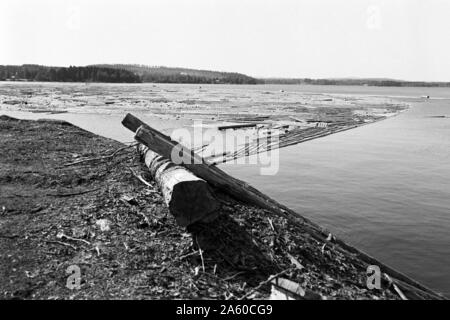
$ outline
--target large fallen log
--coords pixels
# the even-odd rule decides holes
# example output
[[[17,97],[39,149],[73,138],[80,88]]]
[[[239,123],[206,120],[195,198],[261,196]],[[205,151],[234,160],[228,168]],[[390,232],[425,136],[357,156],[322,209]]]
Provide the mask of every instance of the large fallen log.
[[[135,139],[148,147],[155,152],[170,160],[174,154],[183,154],[183,163],[180,164],[187,168],[195,174],[217,188],[241,201],[261,207],[285,218],[294,226],[306,231],[320,243],[325,243],[333,249],[341,251],[348,255],[351,254],[363,261],[366,267],[369,265],[378,265],[383,272],[389,274],[393,279],[401,288],[408,287],[411,292],[411,296],[417,296],[423,299],[444,299],[446,298],[402,273],[381,262],[364,252],[333,236],[333,243],[327,240],[330,234],[327,230],[321,227],[308,219],[304,218],[294,211],[279,203],[243,181],[233,178],[223,171],[207,162],[201,157],[188,148],[171,139],[171,138],[152,128],[131,114],[127,114],[121,123],[126,127],[135,133]]]
[[[219,204],[213,195],[208,184],[204,180],[197,177],[182,166],[176,165],[164,157],[160,156],[143,145],[138,145],[138,150],[154,179],[157,183],[163,195],[165,202],[179,225],[186,226],[198,221],[209,222],[215,219],[218,213]]]
[[[214,186],[242,201],[276,212],[284,217],[289,218],[287,212],[288,208],[281,208],[282,206],[246,183],[230,176],[218,168],[208,163],[201,157],[188,148],[173,140],[169,137],[147,125],[131,114],[127,114],[127,116],[123,119],[122,124],[133,132],[136,132],[135,139],[148,147],[155,152],[164,157],[173,161],[173,155],[177,156],[182,154],[181,160],[183,161],[181,165],[187,168],[197,176],[203,179]]]

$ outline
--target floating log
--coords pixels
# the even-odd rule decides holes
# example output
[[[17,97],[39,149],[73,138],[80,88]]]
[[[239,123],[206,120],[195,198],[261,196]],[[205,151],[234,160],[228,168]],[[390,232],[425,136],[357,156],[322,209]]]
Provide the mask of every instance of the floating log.
[[[230,176],[223,171],[207,162],[201,157],[194,153],[189,149],[172,140],[167,136],[149,126],[131,114],[127,114],[122,123],[125,127],[136,133],[134,138],[145,145],[153,151],[168,159],[171,158],[173,150],[180,151],[185,155],[184,161],[180,164],[187,168],[196,175],[226,193],[241,201],[261,207],[287,219],[292,226],[308,232],[308,234],[318,241],[324,243],[328,237],[330,232],[285,206],[277,202],[253,187],[242,181],[234,178]],[[423,299],[444,299],[446,298],[402,273],[381,262],[364,252],[348,244],[337,238],[332,242],[327,242],[332,250],[336,250],[348,255],[350,254],[364,262],[365,266],[372,265],[377,265],[384,273],[389,274],[391,278],[404,292],[407,297],[413,296],[417,296]],[[411,291],[407,292],[404,288],[408,288]],[[350,129],[345,128],[339,131]]]
[[[260,121],[269,120],[270,118],[270,116],[254,116],[244,115],[240,115],[232,118],[226,118],[222,119],[223,121],[234,122],[256,122]]]
[[[230,125],[220,126],[219,125],[218,130],[237,129],[244,128],[256,127],[257,124],[255,123],[250,123],[248,124],[242,124]]]
[[[297,118],[293,116],[290,116],[288,117],[296,122],[305,122],[305,120]]]

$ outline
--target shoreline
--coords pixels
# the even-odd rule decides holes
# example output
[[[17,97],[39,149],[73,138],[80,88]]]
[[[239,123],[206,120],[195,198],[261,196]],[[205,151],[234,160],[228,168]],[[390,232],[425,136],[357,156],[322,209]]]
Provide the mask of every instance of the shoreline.
[[[14,281],[2,284],[4,299],[14,298],[37,299],[48,298],[65,299],[104,298],[111,299],[134,298],[192,298],[234,299],[248,294],[252,298],[268,298],[268,286],[254,292],[258,285],[272,274],[289,268],[288,278],[327,299],[400,299],[384,281],[382,290],[368,290],[366,286],[366,262],[346,248],[339,239],[329,241],[319,240],[307,223],[300,231],[267,211],[239,203],[223,194],[217,195],[225,200],[219,218],[220,224],[200,225],[185,231],[177,226],[161,200],[161,196],[155,185],[149,189],[130,174],[128,168],[133,167],[150,182],[151,178],[132,150],[128,149],[118,157],[107,161],[93,162],[67,167],[62,164],[76,160],[101,156],[123,147],[121,143],[95,135],[63,121],[39,121],[17,120],[2,116],[0,122],[1,147],[3,165],[0,171],[1,203],[8,203],[0,216],[0,241],[2,250],[9,253],[1,261],[2,279]],[[79,264],[85,277],[80,290],[74,291],[65,287],[65,268],[73,264]],[[195,271],[201,265],[195,242],[204,250],[205,271]],[[120,202],[122,194],[129,194],[137,200],[138,207]],[[110,231],[99,231],[97,220],[110,220]],[[292,267],[291,256],[303,267]]]
[[[357,87],[380,88],[390,88],[399,89],[397,88],[432,89],[439,88],[446,89],[450,88],[450,83],[444,86],[440,85],[429,86],[423,85],[390,86],[388,85],[371,85],[340,83],[327,84],[311,83],[279,83],[275,82],[261,83],[213,83],[191,82],[111,82],[89,81],[36,81],[25,79],[27,80],[12,80],[0,79],[0,83],[14,84],[18,84],[22,83],[27,84],[67,84],[108,85],[192,85],[196,86],[200,85],[209,86],[278,86],[300,86],[304,87],[308,86],[317,87]]]
[[[255,129],[238,131],[240,135],[246,135],[251,141],[250,145],[227,145],[207,147],[194,145],[193,148],[202,147],[203,156],[217,164],[234,160],[235,155],[245,151],[246,146],[251,149],[251,154],[264,152],[265,148],[272,148],[268,143],[256,146],[260,141],[264,141],[266,132],[279,137],[280,147],[292,145],[390,118],[409,108],[409,104],[399,100],[383,97],[344,94],[295,92],[272,89],[268,91],[262,89],[239,91],[231,93],[226,90],[212,91],[193,85],[187,86],[182,84],[172,86],[168,84],[145,86],[146,89],[138,90],[125,86],[85,86],[78,84],[63,85],[47,83],[40,85],[26,83],[20,86],[6,86],[0,90],[0,110],[8,112],[13,117],[15,112],[30,112],[27,118],[40,118],[44,114],[60,119],[73,121],[77,116],[81,118],[91,114],[100,120],[99,126],[104,128],[94,128],[89,122],[75,121],[82,127],[101,135],[114,129],[123,136],[104,134],[121,141],[130,136],[119,124],[106,128],[104,123],[127,112],[132,112],[155,120],[154,126],[162,130],[169,122],[173,129],[200,121],[217,128],[218,138],[223,138],[224,132],[220,132],[218,128],[231,124],[253,124]]]

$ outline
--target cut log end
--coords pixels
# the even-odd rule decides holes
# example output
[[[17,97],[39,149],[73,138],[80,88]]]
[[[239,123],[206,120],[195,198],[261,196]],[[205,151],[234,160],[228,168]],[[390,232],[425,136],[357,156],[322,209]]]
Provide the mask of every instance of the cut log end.
[[[220,206],[218,202],[215,198],[209,186],[205,180],[199,178],[183,167],[176,165],[167,159],[150,150],[142,145],[138,145],[138,151],[143,157],[144,161],[159,187],[163,195],[166,204],[179,225],[183,226],[187,226],[199,221],[206,222],[210,222],[217,218]]]
[[[184,181],[176,184],[173,189],[171,199],[168,205],[178,224],[185,226],[190,225],[197,221],[210,222],[217,218],[218,214],[219,205],[216,199],[212,195],[207,184],[202,180],[195,181]]]

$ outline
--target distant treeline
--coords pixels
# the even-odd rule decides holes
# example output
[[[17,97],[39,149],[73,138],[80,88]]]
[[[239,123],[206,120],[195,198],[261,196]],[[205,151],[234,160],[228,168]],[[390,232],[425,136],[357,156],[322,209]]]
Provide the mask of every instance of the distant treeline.
[[[370,86],[403,87],[450,87],[450,82],[433,82],[411,81],[406,81],[387,79],[320,79],[298,78],[267,78],[265,79],[259,79],[262,83],[267,84],[296,84],[319,85],[347,85]]]
[[[142,82],[167,83],[185,83],[208,84],[251,84],[262,83],[256,79],[240,73],[222,72],[181,68],[174,68],[159,66],[131,65],[127,64],[102,64],[93,66],[106,68],[123,69],[132,72],[140,76]]]
[[[41,81],[64,82],[98,82],[121,83],[132,83],[141,82],[140,77],[132,72],[121,69],[106,68],[90,66],[86,67],[52,67],[36,65],[23,65],[19,66],[7,65],[0,65],[0,80],[29,81]]]
[[[225,84],[295,84],[318,85],[349,85],[403,87],[450,87],[450,82],[435,82],[405,81],[389,79],[362,79],[320,79],[298,78],[271,78],[257,79],[240,73],[222,72],[181,68],[174,68],[159,66],[151,66],[128,64],[102,64],[83,67],[55,67],[28,64],[20,66],[8,65],[0,65],[0,80],[31,81],[74,82],[99,82],[122,83],[138,83],[142,82],[161,83]]]
[[[19,66],[7,65],[8,66],[0,65],[0,80],[23,81],[88,82],[136,83],[141,82],[166,83],[226,84],[253,84],[260,83],[257,79],[238,73],[220,72],[180,68],[154,67],[139,65],[112,64],[96,65],[92,65],[84,67],[52,67],[28,64]]]

